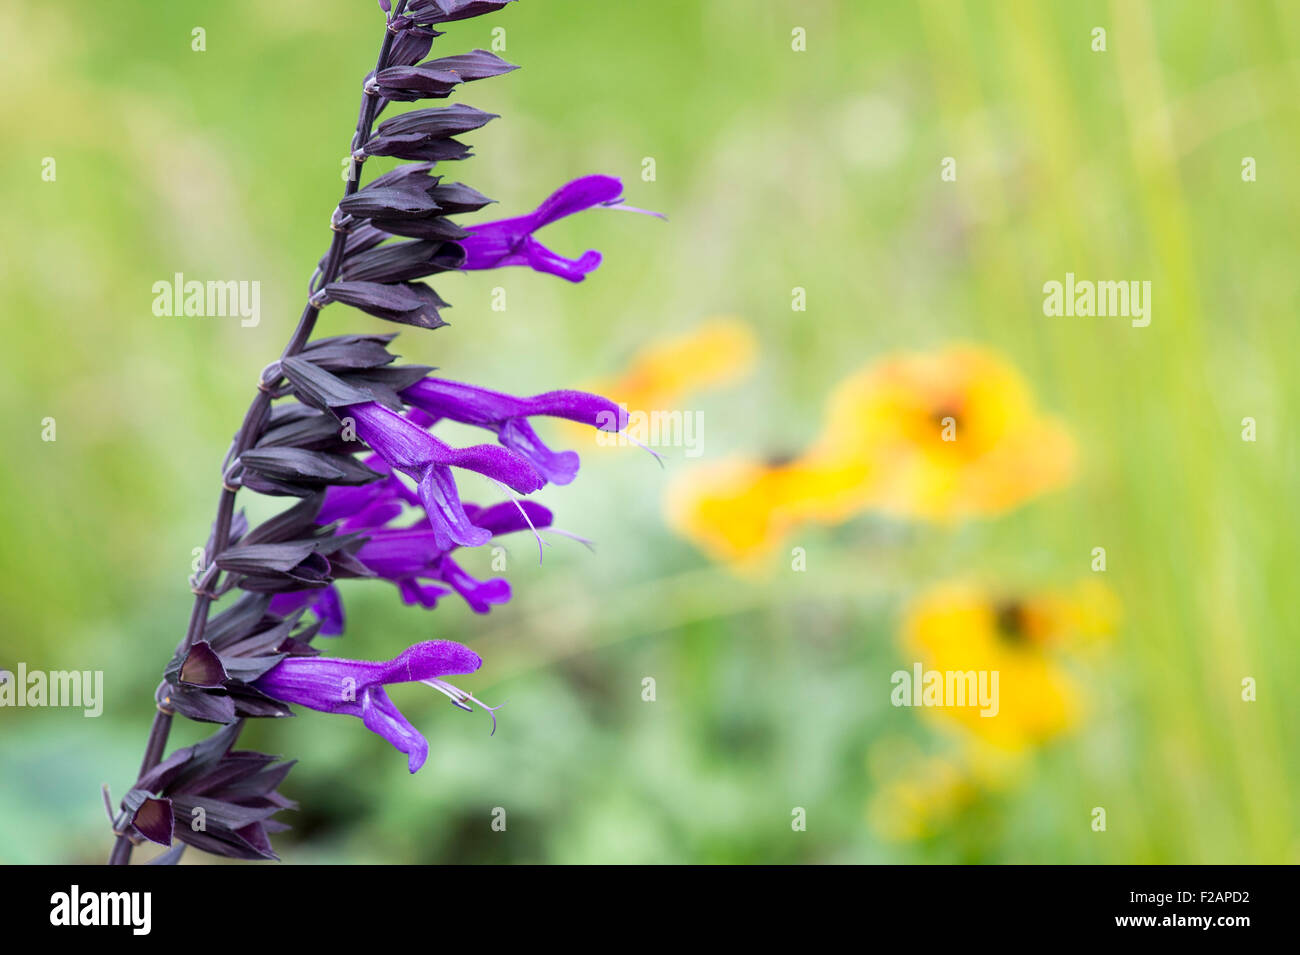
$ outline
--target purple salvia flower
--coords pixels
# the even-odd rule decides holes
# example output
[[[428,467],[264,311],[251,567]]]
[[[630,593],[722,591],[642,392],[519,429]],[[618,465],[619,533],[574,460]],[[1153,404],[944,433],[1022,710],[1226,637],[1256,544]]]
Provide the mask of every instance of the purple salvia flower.
[[[403,483],[379,455],[373,454],[364,458],[364,463],[373,470],[387,475],[384,479],[359,486],[332,486],[327,489],[324,500],[315,522],[321,526],[338,522],[342,531],[347,532],[384,526],[401,515],[404,504],[419,506],[419,497]]]
[[[627,424],[627,413],[613,402],[600,396],[574,390],[560,390],[522,398],[466,384],[435,378],[426,378],[400,393],[403,400],[429,417],[429,424],[445,418],[494,431],[502,445],[528,461],[547,481],[559,485],[571,483],[579,468],[579,456],[571,451],[555,453],[538,436],[527,419],[533,416],[559,417],[608,431],[621,431]]]
[[[407,578],[396,582],[404,603],[410,606],[419,606],[429,610],[435,608],[442,597],[446,596],[451,591],[444,587],[429,583],[423,583],[413,578]]]
[[[383,526],[401,513],[403,503],[420,506],[419,498],[393,474],[387,480],[358,488],[330,488],[316,521],[321,525],[338,521],[346,531],[361,533],[366,539],[355,557],[374,575],[394,582],[406,603],[432,609],[447,593],[458,592],[476,613],[488,613],[492,606],[507,603],[512,596],[508,582],[498,577],[481,582],[463,570],[438,543],[439,535],[428,526],[393,528]],[[553,524],[552,512],[534,501],[507,501],[486,507],[463,503],[467,518],[492,537],[525,530],[536,532]],[[267,610],[283,618],[303,608],[310,608],[320,620],[320,636],[337,636],[344,632],[345,615],[338,589],[332,584],[325,588],[274,594]],[[379,468],[386,467],[381,460],[369,462]],[[367,496],[360,493],[372,489],[378,492]]]
[[[508,582],[500,578],[484,581],[477,580],[463,570],[447,553],[438,551],[431,531],[425,528],[377,532],[362,548],[364,554],[358,556],[380,576],[395,581],[406,602],[426,607],[436,606],[437,601],[451,591],[437,584],[420,582],[439,580],[461,595],[476,613],[488,613],[491,606],[508,602],[512,594]]]
[[[405,602],[426,607],[435,607],[439,599],[450,592],[444,584],[461,595],[476,613],[488,613],[492,606],[508,602],[512,594],[508,582],[498,577],[483,582],[470,575],[453,560],[448,552],[439,548],[436,534],[427,527],[381,528],[367,534],[367,539],[358,552],[357,559],[378,576],[396,582]],[[531,501],[500,503],[483,509],[466,503],[465,511],[476,525],[494,537],[527,529],[535,532],[551,525],[554,516],[548,509]]]
[[[593,207],[622,208],[638,212],[645,211],[623,205],[621,180],[611,176],[589,175],[570,182],[552,194],[534,212],[518,217],[495,221],[468,228],[469,235],[460,241],[467,255],[461,269],[479,270],[513,266],[525,266],[575,282],[580,282],[600,265],[602,257],[598,251],[588,250],[579,259],[568,259],[554,252],[534,238],[533,233],[550,223]]]
[[[476,471],[524,495],[541,488],[546,482],[526,459],[502,447],[481,444],[460,450],[450,447],[407,418],[377,403],[345,406],[337,411],[340,418],[350,418],[355,422],[357,435],[393,468],[406,474],[418,482],[418,494],[436,534],[439,549],[448,550],[455,546],[478,546],[490,539],[490,532],[474,526],[465,512],[451,470],[453,466]]]
[[[505,604],[511,599],[512,591],[508,582],[500,577],[483,581],[476,579],[461,568],[449,555],[445,555],[438,562],[437,573],[453,590],[461,596],[475,613],[482,614],[488,613],[493,605]]]
[[[318,526],[338,523],[340,531],[344,533],[380,528],[399,517],[405,504],[419,505],[419,499],[390,469],[378,455],[368,455],[365,463],[374,470],[387,475],[384,479],[359,486],[332,486],[327,489],[320,509],[314,521]],[[320,636],[340,636],[345,630],[345,615],[338,589],[332,583],[324,589],[293,591],[274,595],[267,610],[283,617],[305,607],[309,607],[321,622]]]
[[[390,684],[419,681],[447,695],[459,707],[470,711],[469,703],[476,703],[492,714],[495,710],[441,679],[445,676],[473,673],[481,666],[481,658],[465,646],[449,641],[429,641],[412,646],[391,661],[379,662],[320,657],[289,657],[256,680],[253,686],[274,699],[329,713],[356,716],[371,730],[408,755],[408,771],[416,773],[427,760],[428,743],[391,701],[383,688]]]
[[[549,509],[535,502],[526,500],[518,502],[503,502],[485,507],[466,504],[467,512],[478,526],[489,531],[494,537],[525,530],[536,530],[551,526],[553,515]]]
[[[406,603],[432,609],[448,593],[458,592],[476,613],[488,613],[492,606],[509,602],[512,588],[502,577],[481,582],[462,569],[438,544],[437,534],[427,526],[396,528],[355,524],[350,527],[367,538],[357,554],[358,561],[378,577],[393,581]],[[525,530],[536,532],[553,524],[552,511],[530,500],[503,502],[483,508],[468,503],[463,505],[468,518],[493,537]],[[321,619],[320,635],[333,636],[343,632],[344,613],[337,589],[332,585],[326,588],[278,594],[273,597],[268,610],[282,617],[307,606]],[[374,513],[372,505],[360,513]]]

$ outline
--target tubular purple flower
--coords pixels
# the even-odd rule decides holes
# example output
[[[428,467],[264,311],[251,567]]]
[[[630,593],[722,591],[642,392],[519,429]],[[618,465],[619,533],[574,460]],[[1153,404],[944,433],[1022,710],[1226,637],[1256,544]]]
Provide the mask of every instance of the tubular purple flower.
[[[512,590],[506,580],[499,578],[481,581],[464,571],[438,544],[436,533],[426,527],[407,528],[380,528],[367,535],[367,539],[357,554],[357,559],[378,576],[396,582],[405,602],[426,607],[435,607],[439,599],[453,590],[461,595],[476,613],[488,613],[492,606],[509,602]],[[547,508],[530,501],[500,503],[487,508],[465,505],[466,512],[479,528],[494,536],[530,529],[535,530],[551,526],[553,516]]]
[[[579,456],[571,451],[555,453],[538,436],[527,419],[532,416],[558,417],[610,431],[620,431],[627,425],[627,412],[611,401],[597,395],[571,390],[559,390],[523,398],[448,380],[425,378],[400,393],[404,401],[428,415],[430,424],[445,418],[494,431],[502,445],[528,461],[546,480],[558,485],[569,484],[579,469]]]
[[[427,527],[378,529],[368,536],[357,557],[379,576],[391,580],[397,580],[427,575],[444,552],[437,548],[434,532]]]
[[[476,613],[488,613],[492,606],[507,603],[513,594],[507,581],[498,577],[481,582],[466,572],[439,546],[437,533],[427,526],[396,528],[383,526],[402,511],[402,501],[420,507],[419,498],[392,474],[388,480],[357,488],[330,488],[315,522],[319,525],[340,521],[346,530],[362,534],[365,540],[355,558],[376,576],[393,581],[406,603],[433,609],[446,594],[458,592]],[[527,530],[537,531],[552,525],[554,516],[548,508],[529,500],[502,502],[486,507],[463,503],[467,518],[492,537]],[[325,588],[274,594],[267,610],[283,618],[302,608],[310,608],[319,619],[321,636],[336,636],[344,632],[345,615],[338,589],[332,584]],[[370,460],[373,467],[387,468],[381,460]],[[368,496],[358,493],[369,488],[379,492]]]
[[[484,507],[480,507],[470,504],[466,505],[467,512],[478,526],[489,531],[494,537],[525,530],[535,530],[552,526],[553,514],[549,509],[533,501],[524,500],[519,502],[507,501]]]
[[[414,579],[404,579],[397,581],[398,588],[405,604],[413,606],[419,606],[429,609],[434,609],[441,598],[451,592],[448,588],[432,584],[426,584]]]
[[[461,596],[475,613],[482,614],[488,613],[492,606],[506,603],[511,599],[512,591],[508,581],[498,578],[481,581],[466,572],[448,555],[444,555],[438,562],[437,572],[446,583]]]
[[[481,658],[465,646],[449,641],[429,641],[414,645],[392,660],[384,662],[362,661],[322,657],[289,657],[256,680],[253,686],[272,698],[323,712],[361,717],[366,727],[408,755],[408,771],[416,773],[427,760],[428,743],[391,701],[383,687],[396,683],[421,682],[447,695],[459,707],[470,711],[473,702],[491,713],[495,710],[446,682],[441,677],[475,672],[482,664]]]
[[[324,500],[315,522],[321,526],[338,521],[343,532],[384,526],[401,514],[403,504],[419,505],[419,498],[392,471],[388,464],[377,453],[366,457],[363,462],[372,470],[387,474],[385,479],[360,486],[332,486],[327,489]]]
[[[506,580],[499,578],[481,581],[468,574],[445,552],[438,550],[432,532],[426,528],[379,531],[363,546],[357,557],[380,576],[396,582],[406,602],[430,607],[452,590],[460,594],[477,614],[488,613],[491,606],[508,602],[511,596],[511,588]],[[421,583],[425,581],[440,581],[449,585],[451,590],[437,584]]]
[[[453,466],[475,471],[493,479],[524,495],[544,486],[545,480],[526,459],[504,448],[490,445],[478,445],[460,449],[451,448],[407,418],[377,403],[367,403],[346,406],[336,412],[341,419],[350,418],[355,422],[356,434],[393,468],[407,474],[418,482],[418,494],[437,536],[439,549],[448,550],[455,546],[478,546],[490,539],[490,532],[474,526],[465,513],[451,470]]]
[[[601,264],[602,256],[598,251],[588,250],[578,259],[565,258],[551,250],[534,238],[532,233],[555,221],[594,207],[623,208],[637,212],[645,211],[623,205],[621,180],[613,176],[589,175],[567,183],[545,200],[534,212],[518,217],[490,222],[468,228],[469,235],[460,241],[466,252],[462,270],[479,270],[513,266],[525,266],[575,282],[581,281]]]

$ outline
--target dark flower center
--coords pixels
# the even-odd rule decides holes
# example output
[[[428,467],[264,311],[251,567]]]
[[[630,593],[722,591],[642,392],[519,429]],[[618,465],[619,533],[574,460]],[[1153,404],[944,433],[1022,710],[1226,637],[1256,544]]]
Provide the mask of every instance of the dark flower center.
[[[785,467],[794,462],[799,457],[796,453],[788,451],[769,453],[764,460],[767,467],[775,469]]]
[[[1027,642],[1028,636],[1027,618],[1024,605],[1018,601],[1008,600],[998,604],[995,609],[995,623],[997,632],[1000,638],[1013,645],[1021,645]]]
[[[962,421],[960,410],[954,403],[946,403],[940,405],[932,410],[928,417],[930,423],[941,436],[947,428],[952,427],[957,435],[961,433]]]

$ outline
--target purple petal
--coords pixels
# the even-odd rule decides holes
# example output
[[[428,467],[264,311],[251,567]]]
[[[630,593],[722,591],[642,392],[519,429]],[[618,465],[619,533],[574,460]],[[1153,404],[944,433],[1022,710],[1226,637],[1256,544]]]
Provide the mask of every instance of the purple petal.
[[[442,466],[434,466],[429,468],[420,481],[419,494],[436,536],[435,540],[440,550],[450,550],[457,546],[479,546],[491,538],[490,532],[475,526],[466,514],[459,498],[459,494],[449,468]]]
[[[375,532],[363,545],[357,554],[358,559],[379,576],[393,580],[419,576],[431,568],[444,553],[437,545],[435,532],[427,527],[416,527]]]
[[[386,481],[376,481],[369,484],[358,486],[331,486],[327,489],[324,502],[316,518],[316,523],[322,525],[329,524],[349,518],[361,512],[382,498],[387,492]]]
[[[346,407],[339,411],[340,417],[352,417],[356,424],[357,435],[393,467],[421,481],[430,466],[454,466],[476,471],[503,483],[519,493],[530,493],[545,485],[545,481],[525,460],[499,447],[488,445],[479,445],[461,449],[452,448],[406,418],[377,403],[370,402]]]
[[[287,616],[300,609],[309,606],[315,599],[319,591],[313,590],[304,590],[274,594],[267,608],[270,613],[283,617]]]
[[[360,715],[361,698],[365,690],[403,682],[411,682],[473,672],[481,666],[481,658],[467,647],[448,641],[429,641],[413,645],[391,661],[363,661],[326,657],[288,657],[255,681],[254,685],[268,695],[287,703],[294,703],[324,712]]]
[[[538,529],[551,526],[553,519],[552,512],[545,507],[532,501],[525,500],[517,503],[512,501],[503,502],[481,509],[476,509],[471,516],[476,525],[489,531],[494,536],[526,530],[532,528]]]
[[[474,612],[481,614],[488,613],[492,605],[503,604],[511,599],[511,587],[505,579],[495,578],[485,581],[478,580],[467,573],[448,556],[441,561],[440,571],[442,579],[464,598]]]
[[[589,175],[572,181],[561,187],[545,200],[529,218],[535,221],[534,229],[599,205],[609,205],[619,201],[622,193],[622,183],[618,178],[604,175]]]
[[[478,654],[461,644],[450,641],[436,640],[414,644],[393,660],[380,664],[383,668],[382,683],[386,685],[403,682],[415,682],[452,675],[462,675],[477,671],[483,663]]]
[[[470,227],[468,236],[460,241],[467,255],[461,269],[476,270],[513,266],[525,266],[575,282],[581,281],[601,264],[601,253],[590,249],[577,259],[568,259],[554,252],[532,237],[532,233],[557,220],[597,206],[611,206],[621,202],[622,184],[616,177],[591,175],[570,182],[552,194],[532,213]]]
[[[318,633],[323,636],[336,636],[342,634],[345,628],[345,618],[341,598],[335,586],[332,584],[326,588],[279,593],[273,596],[268,607],[268,612],[281,616],[286,616],[304,607],[310,607],[322,623]]]
[[[389,742],[398,750],[408,755],[408,769],[412,774],[418,771],[426,761],[428,753],[428,743],[421,733],[415,729],[381,688],[366,690],[362,697],[359,713],[366,727]]]
[[[602,256],[598,251],[588,250],[579,259],[569,259],[548,248],[529,235],[522,241],[523,260],[503,263],[507,265],[527,265],[536,271],[553,275],[575,283],[580,282],[601,264]]]
[[[492,427],[509,418],[531,413],[528,400],[484,388],[449,380],[427,377],[400,392],[403,400],[435,418],[446,418],[483,427]]]
[[[573,390],[557,390],[526,398],[527,416],[543,415],[562,418],[608,431],[618,431],[626,427],[628,422],[628,412],[608,398],[585,392]]]
[[[413,579],[397,580],[398,588],[405,603],[434,609],[441,598],[452,592],[448,589],[434,584],[423,584]]]
[[[559,417],[606,430],[619,430],[626,426],[627,414],[614,402],[601,396],[576,390],[556,390],[528,397],[519,397],[451,380],[428,377],[401,391],[402,399],[436,418],[446,418],[483,427],[497,426],[509,418],[539,416]]]
[[[566,390],[549,392],[527,398],[522,398],[449,380],[426,378],[403,390],[400,396],[420,413],[421,422],[446,418],[496,431],[501,444],[527,461],[545,479],[557,484],[569,484],[578,471],[579,459],[573,452],[554,452],[541,441],[525,417],[535,415],[561,417],[610,431],[620,430],[627,425],[627,413],[612,401],[593,394]]]
[[[565,485],[573,481],[579,469],[580,458],[574,451],[554,452],[540,438],[525,419],[515,419],[505,423],[500,432],[500,441],[504,446],[526,460],[543,478],[557,485]]]
[[[453,449],[444,445],[440,463],[471,470],[491,478],[522,494],[532,493],[545,485],[546,481],[525,458],[500,446],[483,444],[460,449]]]
[[[332,584],[323,590],[315,592],[320,595],[312,606],[312,610],[321,621],[321,626],[319,632],[321,636],[337,636],[343,633],[345,626],[345,617],[340,595],[336,587]]]

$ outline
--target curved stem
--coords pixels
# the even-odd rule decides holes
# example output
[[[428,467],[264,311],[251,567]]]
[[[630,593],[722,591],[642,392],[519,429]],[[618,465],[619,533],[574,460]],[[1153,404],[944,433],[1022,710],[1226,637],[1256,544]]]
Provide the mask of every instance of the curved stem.
[[[357,124],[351,148],[352,158],[344,197],[354,194],[359,187],[363,159],[358,157],[358,151],[369,140],[381,99],[377,93],[363,92]],[[248,408],[232,445],[229,459],[232,463],[257,440],[260,425],[272,399],[268,389],[278,385],[278,381],[259,383],[259,391]],[[223,483],[215,518],[211,552],[204,554],[205,567],[197,576],[202,579],[211,572],[214,560],[228,545],[237,489]],[[165,751],[173,714],[160,706],[153,720],[137,780],[160,763]],[[184,651],[203,638],[213,597],[201,586],[196,593],[186,633],[179,650]],[[320,309],[308,301],[281,356],[282,360],[303,350],[314,330]],[[335,280],[342,265],[347,233],[335,230],[319,280],[322,287]],[[133,844],[129,836],[117,834],[108,862],[113,865],[129,865]],[[387,25],[375,69],[376,73],[386,67],[395,35]],[[408,0],[398,0],[393,13],[394,18],[402,15]]]

